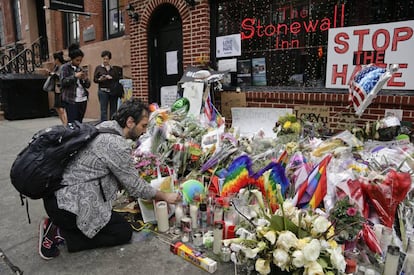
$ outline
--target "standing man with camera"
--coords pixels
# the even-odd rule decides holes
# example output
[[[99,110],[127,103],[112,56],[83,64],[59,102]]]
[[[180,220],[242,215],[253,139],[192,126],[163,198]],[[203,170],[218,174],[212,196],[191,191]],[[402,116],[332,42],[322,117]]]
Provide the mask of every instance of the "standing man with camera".
[[[88,96],[89,94],[87,89],[90,87],[91,83],[86,72],[82,71],[80,64],[84,56],[84,54],[76,43],[69,46],[69,56],[71,61],[64,64],[61,69],[60,80],[62,97],[62,101],[65,107],[67,114],[67,122],[69,123],[75,121],[82,122],[86,111]]]

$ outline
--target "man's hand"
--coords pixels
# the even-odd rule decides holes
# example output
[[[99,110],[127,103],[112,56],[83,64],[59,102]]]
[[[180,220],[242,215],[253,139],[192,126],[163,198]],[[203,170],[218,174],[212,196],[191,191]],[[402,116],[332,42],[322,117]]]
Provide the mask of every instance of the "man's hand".
[[[158,190],[154,198],[156,200],[161,200],[166,201],[166,202],[171,204],[175,204],[181,201],[182,199],[180,194],[178,193],[170,193],[159,191]]]

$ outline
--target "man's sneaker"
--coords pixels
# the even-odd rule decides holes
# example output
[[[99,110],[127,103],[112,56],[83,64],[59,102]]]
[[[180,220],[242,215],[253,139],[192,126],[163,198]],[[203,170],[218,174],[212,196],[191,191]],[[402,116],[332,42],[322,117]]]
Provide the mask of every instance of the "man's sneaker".
[[[39,253],[42,258],[46,260],[49,260],[54,258],[58,256],[59,254],[59,250],[57,247],[57,242],[56,238],[57,234],[57,228],[52,222],[49,218],[45,218],[40,222],[39,229]]]

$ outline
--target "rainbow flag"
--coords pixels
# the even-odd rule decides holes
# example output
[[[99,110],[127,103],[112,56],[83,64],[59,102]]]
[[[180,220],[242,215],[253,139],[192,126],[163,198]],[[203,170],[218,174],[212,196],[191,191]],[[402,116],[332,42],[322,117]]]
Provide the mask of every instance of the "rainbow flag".
[[[211,98],[210,94],[209,92],[205,101],[204,112],[204,113],[211,126],[216,127],[220,127],[224,122],[224,120],[220,113],[218,111],[213,104]]]
[[[285,149],[282,154],[281,154],[277,160],[277,163],[279,163],[284,167],[282,168],[286,168],[287,165],[289,160],[288,152]]]
[[[329,163],[333,155],[328,155],[317,165],[316,165],[312,171],[298,189],[296,194],[292,202],[297,206],[301,208],[305,208],[309,206],[314,209],[319,206],[327,192],[327,183],[326,170]]]
[[[268,202],[273,212],[278,208],[277,197],[276,198],[277,192],[277,185],[281,185],[281,193],[284,197],[289,186],[289,181],[285,174],[285,168],[279,163],[272,162],[264,168],[259,171],[254,177],[256,178],[256,185],[260,190],[262,192],[263,196]]]
[[[229,195],[238,193],[240,189],[245,187],[250,184],[254,183],[254,179],[250,175],[252,174],[251,169],[252,166],[250,157],[247,155],[242,155],[234,160],[229,167],[221,191],[221,196],[225,197]]]

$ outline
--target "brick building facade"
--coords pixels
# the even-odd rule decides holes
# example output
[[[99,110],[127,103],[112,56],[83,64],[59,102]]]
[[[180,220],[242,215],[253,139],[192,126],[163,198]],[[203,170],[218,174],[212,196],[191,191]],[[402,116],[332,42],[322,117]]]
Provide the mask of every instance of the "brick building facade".
[[[218,61],[215,52],[217,32],[217,23],[221,20],[216,14],[219,1],[199,0],[192,1],[176,0],[123,0],[115,1],[118,5],[120,15],[124,17],[125,30],[117,36],[108,35],[106,25],[108,20],[105,5],[109,0],[103,1],[84,1],[84,8],[91,16],[79,16],[79,42],[85,55],[82,65],[87,66],[91,72],[96,65],[100,64],[100,52],[107,49],[112,51],[113,55],[112,63],[123,66],[125,76],[132,79],[134,96],[142,98],[150,103],[154,99],[160,99],[153,94],[160,91],[153,88],[158,80],[154,80],[154,69],[155,65],[151,58],[151,46],[155,24],[163,19],[158,12],[166,7],[177,12],[182,36],[182,51],[178,55],[178,67],[177,80],[181,77],[182,71],[191,66],[201,68],[205,65],[198,62],[207,59],[215,69]],[[348,91],[344,89],[328,89],[322,86],[306,87],[289,87],[268,85],[263,87],[251,86],[241,87],[241,92],[246,94],[247,107],[293,108],[298,105],[330,106],[330,127],[341,130],[341,121],[353,121],[360,125],[367,121],[378,120],[384,116],[384,109],[398,109],[403,110],[403,121],[414,122],[414,98],[411,90],[392,90],[382,91],[368,108],[361,118],[354,117],[351,109],[347,109],[348,104]],[[34,13],[36,1],[32,0],[20,0],[22,11],[22,37],[19,42],[15,35],[9,16],[12,12],[11,1],[1,0],[0,9],[3,14],[4,41],[0,41],[3,49],[16,42],[29,44],[36,40],[38,33],[36,26],[36,17]],[[62,50],[66,51],[67,43],[65,17],[67,13],[51,10],[45,10],[45,21],[47,33],[49,52],[49,57],[54,51]],[[98,102],[95,93],[97,86],[93,85],[86,117],[98,118]],[[235,9],[255,10],[252,4],[246,6],[236,1]],[[138,20],[128,16],[127,6],[139,16]],[[220,93],[215,96],[216,106],[220,111]],[[235,17],[227,19],[235,21],[241,19]],[[226,118],[229,126],[232,118]],[[45,0],[43,4],[48,5],[49,0]],[[407,1],[408,5],[412,5],[412,1]],[[227,90],[236,90],[234,86]],[[175,79],[171,85],[176,85]],[[409,19],[413,16],[409,13]],[[93,33],[93,37],[87,36]],[[274,70],[268,67],[268,71]]]

